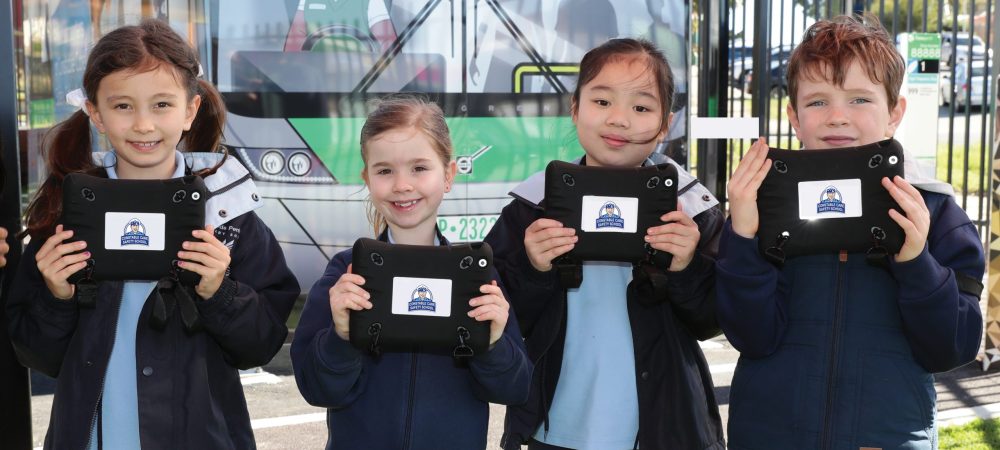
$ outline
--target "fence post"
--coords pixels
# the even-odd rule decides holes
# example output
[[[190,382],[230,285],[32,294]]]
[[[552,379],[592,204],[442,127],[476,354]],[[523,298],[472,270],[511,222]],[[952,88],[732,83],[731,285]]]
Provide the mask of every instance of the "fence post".
[[[0,269],[0,345],[0,406],[0,441],[5,449],[32,449],[30,394],[27,370],[17,360],[8,337],[5,309],[7,292],[21,252],[20,243],[13,236],[20,229],[20,187],[19,152],[17,122],[16,73],[14,50],[14,22],[12,2],[5,2],[0,8],[0,66],[7,75],[0,75],[0,153],[0,171],[4,172],[5,184],[0,186],[0,226],[7,228],[10,251],[6,258],[8,267]]]

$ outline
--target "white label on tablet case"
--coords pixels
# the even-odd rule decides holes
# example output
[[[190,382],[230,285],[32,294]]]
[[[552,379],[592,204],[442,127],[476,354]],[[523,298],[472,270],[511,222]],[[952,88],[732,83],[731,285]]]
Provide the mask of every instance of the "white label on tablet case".
[[[131,250],[162,251],[165,247],[165,215],[160,213],[105,212],[104,245],[106,250]]]
[[[862,217],[862,196],[860,179],[841,179],[839,180],[825,180],[802,182],[798,183],[798,198],[799,218],[805,220],[857,217]]]
[[[638,204],[638,198],[597,196],[582,196],[581,229],[587,232],[604,232],[635,233],[637,228]]]
[[[392,289],[392,304],[391,313],[399,315],[410,315],[444,317],[449,317],[451,313],[451,304],[452,280],[448,279],[401,277],[394,277]]]

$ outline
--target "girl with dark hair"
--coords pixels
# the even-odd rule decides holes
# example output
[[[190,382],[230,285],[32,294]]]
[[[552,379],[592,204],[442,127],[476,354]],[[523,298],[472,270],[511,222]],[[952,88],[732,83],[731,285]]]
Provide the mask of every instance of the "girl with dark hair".
[[[627,263],[588,260],[581,265],[582,285],[567,286],[552,265],[555,259],[571,250],[577,241],[575,230],[543,216],[544,172],[533,176],[510,192],[514,199],[503,211],[486,240],[493,248],[497,268],[507,288],[535,370],[527,404],[508,408],[502,447],[511,450],[527,444],[529,449],[724,449],[721,423],[708,367],[697,342],[719,334],[714,305],[714,258],[723,219],[714,197],[679,165],[679,210],[662,215],[663,224],[646,230],[646,243],[659,250],[673,255],[669,269],[635,267]],[[674,87],[670,67],[662,53],[646,40],[613,39],[589,51],[581,60],[579,77],[570,108],[584,157],[578,163],[589,166],[632,167],[674,161],[653,151],[669,128]],[[666,278],[666,296],[654,296],[649,280]]]
[[[76,112],[53,130],[47,145],[49,175],[26,211],[27,234],[31,237],[15,278],[7,306],[11,341],[21,363],[58,379],[44,448],[108,449],[251,448],[255,446],[238,370],[263,365],[279,350],[287,334],[285,322],[300,290],[272,233],[252,211],[262,205],[245,168],[218,151],[224,119],[224,107],[216,88],[199,77],[200,67],[193,49],[163,21],[147,20],[138,25],[119,28],[102,37],[90,53],[83,80],[84,111]],[[180,267],[200,275],[200,281],[186,297],[198,313],[194,325],[161,301],[155,292],[156,281],[105,281],[97,283],[96,303],[81,302],[77,288],[66,279],[87,265],[86,241],[66,242],[74,233],[59,224],[63,178],[73,172],[117,179],[170,179],[193,173],[202,176],[210,192],[205,228],[194,231],[177,256]],[[105,154],[92,152],[90,124],[105,135],[113,150]],[[156,315],[161,326],[149,326]]]

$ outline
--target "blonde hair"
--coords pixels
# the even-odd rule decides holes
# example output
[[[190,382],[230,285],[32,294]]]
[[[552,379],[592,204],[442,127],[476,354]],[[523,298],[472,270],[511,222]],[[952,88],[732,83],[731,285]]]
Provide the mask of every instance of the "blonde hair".
[[[412,96],[403,95],[385,98],[378,101],[373,110],[369,113],[361,130],[360,142],[362,159],[364,164],[363,170],[368,171],[368,151],[367,144],[382,134],[392,130],[412,128],[424,134],[430,141],[445,167],[450,163],[453,152],[449,129],[445,121],[443,112],[437,104]],[[377,238],[388,226],[385,218],[368,198],[366,214]]]

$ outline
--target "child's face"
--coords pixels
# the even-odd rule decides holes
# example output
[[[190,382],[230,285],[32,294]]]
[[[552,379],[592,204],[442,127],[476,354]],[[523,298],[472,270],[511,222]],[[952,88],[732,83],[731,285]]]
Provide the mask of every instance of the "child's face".
[[[118,71],[104,77],[98,87],[96,99],[91,99],[87,104],[92,122],[101,133],[105,133],[117,155],[116,171],[121,178],[138,179],[162,179],[172,177],[175,169],[174,151],[184,131],[189,130],[202,100],[199,95],[189,99],[186,90],[179,83],[172,69],[161,66],[154,70],[140,73],[124,70]],[[213,149],[199,149],[207,152]]]
[[[390,130],[376,136],[366,144],[367,154],[366,168],[361,173],[369,189],[373,205],[385,218],[394,235],[400,236],[399,230],[411,230],[420,232],[433,230],[436,223],[437,211],[445,193],[449,191],[456,172],[456,165],[451,161],[446,167],[426,135],[412,128]]]
[[[664,116],[668,122],[673,116],[664,111],[654,76],[643,59],[628,59],[607,63],[595,78],[581,88],[579,101],[572,117],[577,129],[578,138],[587,155],[587,166],[632,167],[641,165],[665,134],[660,129]]]
[[[905,110],[905,99],[900,97],[895,107],[890,111],[884,85],[871,80],[859,63],[853,62],[847,72],[842,88],[827,80],[812,80],[803,76],[799,81],[797,96],[797,112],[789,103],[788,110],[789,119],[805,149],[821,149],[860,146],[877,142],[893,136]]]

